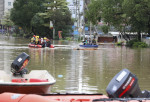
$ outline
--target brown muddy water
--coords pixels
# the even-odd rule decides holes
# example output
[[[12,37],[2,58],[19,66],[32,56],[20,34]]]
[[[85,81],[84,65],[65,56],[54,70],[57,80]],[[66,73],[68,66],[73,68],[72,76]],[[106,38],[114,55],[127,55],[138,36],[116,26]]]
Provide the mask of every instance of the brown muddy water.
[[[30,55],[30,61],[27,67],[30,70],[38,69],[39,70],[47,70],[54,76],[56,80],[56,84],[52,87],[52,92],[69,93],[102,93],[106,94],[106,88],[111,79],[121,70],[124,68],[128,69],[138,77],[138,82],[141,89],[142,90],[150,90],[150,48],[140,49],[134,49],[123,47],[117,47],[112,44],[108,44],[102,45],[99,46],[98,50],[74,50],[78,45],[79,44],[75,42],[59,41],[55,41],[54,44],[56,46],[54,49],[46,48],[29,48],[28,46],[29,40],[3,36],[0,36],[0,70],[4,70],[8,73],[10,73],[10,66],[13,61],[17,56],[23,52],[25,52]]]

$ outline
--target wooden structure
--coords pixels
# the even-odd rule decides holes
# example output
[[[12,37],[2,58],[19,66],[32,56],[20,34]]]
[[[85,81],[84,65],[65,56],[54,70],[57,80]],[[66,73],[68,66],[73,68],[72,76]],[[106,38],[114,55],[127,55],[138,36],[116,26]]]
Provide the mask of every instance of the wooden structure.
[[[108,43],[117,42],[118,40],[116,36],[112,36],[114,37],[98,37],[98,43]]]

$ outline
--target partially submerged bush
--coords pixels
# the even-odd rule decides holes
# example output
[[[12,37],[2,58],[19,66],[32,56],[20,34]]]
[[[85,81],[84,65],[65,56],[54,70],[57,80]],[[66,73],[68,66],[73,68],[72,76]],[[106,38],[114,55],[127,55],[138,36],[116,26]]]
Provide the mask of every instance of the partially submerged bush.
[[[126,45],[126,46],[131,47],[141,48],[145,48],[149,46],[144,42],[142,42],[136,39],[134,39],[129,41],[128,41]]]
[[[133,47],[140,48],[145,48],[149,46],[144,42],[135,42],[133,45]]]
[[[117,42],[116,45],[119,46],[123,46],[124,44],[124,42],[122,40],[121,42]]]
[[[65,40],[72,41],[72,37],[66,37]]]

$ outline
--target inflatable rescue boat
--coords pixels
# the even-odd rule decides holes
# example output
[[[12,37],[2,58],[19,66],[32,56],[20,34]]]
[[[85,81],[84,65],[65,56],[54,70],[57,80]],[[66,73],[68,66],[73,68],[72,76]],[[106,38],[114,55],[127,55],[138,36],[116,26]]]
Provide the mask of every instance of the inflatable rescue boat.
[[[58,93],[50,94],[44,94],[40,95],[30,94],[26,94],[8,93],[4,93],[0,94],[0,102],[150,102],[150,92],[146,90],[142,91],[141,91],[137,82],[138,80],[135,75],[130,72],[129,70],[125,69],[124,69],[121,71],[111,80],[106,89],[108,96],[101,94],[68,94],[70,93],[64,94],[56,94]]]
[[[30,44],[32,43],[28,44],[29,47],[36,48],[45,48],[41,45],[39,44],[35,45],[37,44]],[[51,44],[51,45],[47,47],[51,48],[53,48],[55,47]]]

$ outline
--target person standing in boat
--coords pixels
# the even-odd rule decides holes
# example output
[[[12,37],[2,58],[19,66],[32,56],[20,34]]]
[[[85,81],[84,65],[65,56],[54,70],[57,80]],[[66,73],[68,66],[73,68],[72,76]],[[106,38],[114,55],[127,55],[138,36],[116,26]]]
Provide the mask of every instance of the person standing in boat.
[[[39,36],[36,36],[35,39],[35,44],[37,45],[39,41]]]
[[[31,39],[31,44],[35,44],[35,35],[33,35],[33,37]]]

